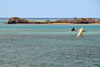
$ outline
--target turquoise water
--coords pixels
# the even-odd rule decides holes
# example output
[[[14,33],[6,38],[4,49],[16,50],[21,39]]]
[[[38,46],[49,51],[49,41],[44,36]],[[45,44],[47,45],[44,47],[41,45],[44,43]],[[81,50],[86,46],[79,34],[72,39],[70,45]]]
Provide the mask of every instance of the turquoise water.
[[[48,24],[10,24],[0,23],[0,67],[100,67],[100,25],[68,25],[64,24],[60,25],[54,24],[56,25]],[[74,28],[78,30],[82,27],[84,27],[84,30],[87,32],[84,32],[82,37],[76,37],[78,33],[79,32],[70,32],[70,30],[72,27],[76,27]]]

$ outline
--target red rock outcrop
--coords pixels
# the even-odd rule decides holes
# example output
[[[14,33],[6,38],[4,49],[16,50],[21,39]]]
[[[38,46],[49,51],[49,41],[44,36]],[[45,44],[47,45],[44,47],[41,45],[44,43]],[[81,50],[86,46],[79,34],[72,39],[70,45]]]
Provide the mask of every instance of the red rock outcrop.
[[[18,17],[12,17],[8,20],[8,24],[15,24],[24,23],[28,23],[29,21],[25,19],[22,19]]]

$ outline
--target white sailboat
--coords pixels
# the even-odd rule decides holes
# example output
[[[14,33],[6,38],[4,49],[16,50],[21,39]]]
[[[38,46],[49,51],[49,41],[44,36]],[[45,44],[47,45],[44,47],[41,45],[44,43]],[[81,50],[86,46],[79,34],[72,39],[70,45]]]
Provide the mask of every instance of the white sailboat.
[[[83,26],[79,31],[78,36],[77,34],[78,37],[82,35],[83,33]]]

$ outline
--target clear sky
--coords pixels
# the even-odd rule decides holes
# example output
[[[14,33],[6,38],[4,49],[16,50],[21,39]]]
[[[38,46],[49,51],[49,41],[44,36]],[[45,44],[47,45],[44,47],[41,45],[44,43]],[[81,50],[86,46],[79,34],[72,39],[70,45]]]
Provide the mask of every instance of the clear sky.
[[[84,17],[82,18],[91,17],[100,17],[100,0],[0,0],[0,17],[13,17],[28,18],[70,18],[77,17],[81,18]]]

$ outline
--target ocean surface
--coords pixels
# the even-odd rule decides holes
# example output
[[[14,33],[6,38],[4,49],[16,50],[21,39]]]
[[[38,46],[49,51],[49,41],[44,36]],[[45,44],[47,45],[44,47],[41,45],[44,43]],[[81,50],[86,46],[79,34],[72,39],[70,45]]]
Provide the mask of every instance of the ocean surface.
[[[6,24],[1,21],[0,24],[0,67],[100,67],[100,25],[84,25],[86,24],[81,25],[76,24],[72,25],[62,24],[58,25],[60,24]],[[84,27],[84,30],[87,31],[82,33],[84,34],[80,37],[77,37],[78,32],[70,32],[70,31],[72,27],[75,27],[76,30],[78,30],[82,27]]]

